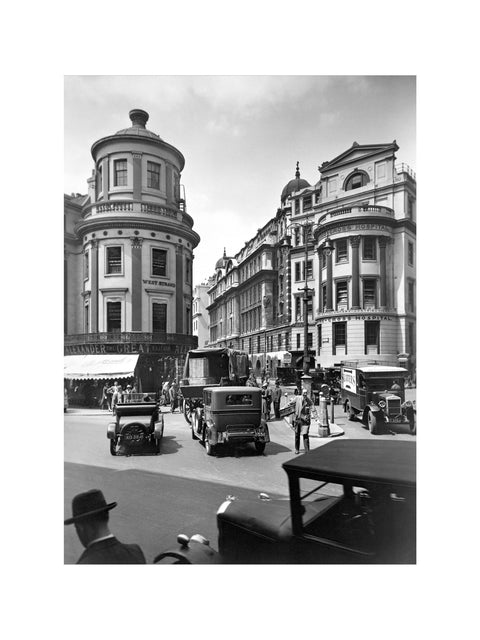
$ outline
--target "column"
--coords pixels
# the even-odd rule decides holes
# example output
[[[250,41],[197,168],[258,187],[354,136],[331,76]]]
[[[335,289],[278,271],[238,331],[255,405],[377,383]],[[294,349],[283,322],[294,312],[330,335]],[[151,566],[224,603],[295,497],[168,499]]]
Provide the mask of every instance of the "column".
[[[361,237],[358,235],[350,238],[350,242],[352,249],[352,300],[351,309],[360,309],[360,297],[359,292],[360,288],[359,269],[359,246]]]
[[[142,188],[142,166],[141,168],[142,154],[140,153],[132,153],[133,161],[133,200],[141,200]]]
[[[110,184],[109,165],[109,161],[108,156],[101,161],[102,173],[102,186],[103,200],[108,202],[109,198],[109,188]]]
[[[292,304],[291,297],[291,269],[290,250],[289,244],[286,244],[284,248],[285,279],[284,284],[285,296],[285,300],[286,304],[285,306],[286,320],[289,324],[292,320],[291,305]]]
[[[176,245],[176,273],[175,277],[176,291],[176,333],[180,334],[184,333],[183,321],[184,317],[184,299],[183,295],[184,287],[183,251],[182,245]]]
[[[98,240],[91,240],[91,272],[90,276],[91,284],[91,306],[90,310],[91,314],[91,320],[90,325],[91,329],[91,333],[98,333],[98,298],[99,294],[98,285]]]
[[[380,309],[387,309],[387,271],[386,250],[386,246],[390,240],[387,236],[381,236],[377,239],[379,240],[380,254]]]
[[[322,248],[318,246],[317,251],[319,263],[319,279],[317,291],[318,291],[318,309],[321,314],[323,311],[323,296],[322,275],[323,253]]]
[[[332,255],[331,253],[327,255],[326,262],[327,277],[326,292],[326,307],[325,311],[333,311],[333,290],[332,267]]]
[[[131,331],[142,331],[142,248],[143,238],[133,237],[131,239],[132,278],[131,289],[132,317],[132,322]]]

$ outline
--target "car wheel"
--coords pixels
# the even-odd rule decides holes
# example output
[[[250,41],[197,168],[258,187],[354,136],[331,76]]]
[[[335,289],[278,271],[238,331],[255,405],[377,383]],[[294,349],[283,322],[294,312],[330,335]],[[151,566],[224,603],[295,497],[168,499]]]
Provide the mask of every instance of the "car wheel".
[[[266,444],[265,442],[255,442],[255,447],[257,454],[261,455],[264,452]]]
[[[368,429],[372,435],[377,435],[379,431],[379,422],[376,416],[375,415],[372,411],[368,411],[367,420]]]
[[[155,448],[156,454],[158,454],[160,453],[161,439],[161,438],[157,438],[159,439],[155,439],[156,449]]]
[[[186,401],[184,401],[183,406],[183,414],[185,419],[188,424],[192,424],[192,413],[190,407],[190,403]]]
[[[192,416],[191,423],[191,435],[193,440],[199,439],[198,438],[197,433],[198,423],[198,419],[195,411]]]
[[[345,404],[345,412],[348,413],[348,419],[353,421],[355,419],[356,415],[354,411],[352,409],[351,404],[349,400],[347,400]]]
[[[116,438],[112,439],[110,439],[110,452],[112,456],[116,456]]]

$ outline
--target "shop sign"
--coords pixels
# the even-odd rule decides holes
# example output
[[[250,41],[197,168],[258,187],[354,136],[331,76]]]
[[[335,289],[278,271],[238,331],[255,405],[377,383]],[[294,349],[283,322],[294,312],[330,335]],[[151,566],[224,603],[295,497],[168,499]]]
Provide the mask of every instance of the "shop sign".
[[[91,344],[65,345],[64,352],[65,355],[87,354],[104,354],[153,353],[163,353],[173,355],[177,355],[181,353],[186,353],[189,349],[188,345],[139,343],[110,343],[106,344]]]
[[[321,232],[318,237],[318,240],[322,240],[328,236],[332,236],[332,234],[337,234],[350,232],[365,231],[381,231],[388,232],[390,231],[390,227],[384,224],[366,223],[359,223],[355,224],[351,224],[335,226],[335,228]]]
[[[363,315],[358,315],[358,312],[353,312],[347,315],[345,314],[331,317],[321,318],[321,322],[330,322],[356,320],[393,320],[392,316],[376,314],[378,315],[371,315],[367,314]]]
[[[176,287],[175,283],[169,282],[165,282],[153,280],[149,280],[145,279],[143,281],[144,284],[160,286],[171,287]]]

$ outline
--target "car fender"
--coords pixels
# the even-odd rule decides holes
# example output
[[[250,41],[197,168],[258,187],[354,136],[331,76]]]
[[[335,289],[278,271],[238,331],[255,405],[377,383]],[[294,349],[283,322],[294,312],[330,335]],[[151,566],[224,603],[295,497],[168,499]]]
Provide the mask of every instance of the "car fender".
[[[263,435],[262,440],[267,443],[270,442],[269,430],[266,421],[262,420],[260,425],[260,429],[263,433]]]
[[[159,420],[158,421],[154,423],[154,436],[157,440],[162,438],[163,437],[164,427],[164,421],[163,416],[159,416]]]
[[[116,422],[112,422],[108,424],[107,429],[107,438],[110,439],[115,439],[116,435]]]

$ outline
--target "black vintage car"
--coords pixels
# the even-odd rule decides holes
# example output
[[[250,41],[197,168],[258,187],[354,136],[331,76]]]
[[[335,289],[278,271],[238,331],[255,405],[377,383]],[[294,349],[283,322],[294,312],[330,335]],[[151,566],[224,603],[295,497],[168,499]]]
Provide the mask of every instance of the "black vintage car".
[[[148,452],[160,453],[160,444],[163,436],[164,426],[163,416],[160,412],[158,403],[155,399],[155,394],[144,393],[126,397],[122,403],[118,403],[115,408],[115,421],[110,423],[107,428],[107,437],[110,441],[110,453],[114,456],[121,454],[129,455]]]
[[[258,500],[240,500],[230,497],[220,507],[217,514],[219,556],[215,557],[216,562],[231,564],[413,564],[416,560],[416,454],[415,443],[402,441],[339,440],[330,442],[283,464],[288,478],[290,499],[269,499],[268,494],[260,494]],[[192,546],[188,541],[178,551]],[[199,562],[209,562],[205,554]],[[191,553],[187,562],[193,562]]]

